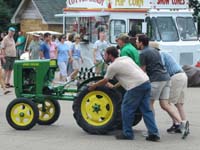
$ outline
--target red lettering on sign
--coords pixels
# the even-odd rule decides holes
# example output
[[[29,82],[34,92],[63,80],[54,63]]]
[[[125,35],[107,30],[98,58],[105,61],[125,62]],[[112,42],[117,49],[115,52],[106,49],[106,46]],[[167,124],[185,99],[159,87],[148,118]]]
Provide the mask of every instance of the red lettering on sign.
[[[184,5],[185,4],[185,0],[171,0],[171,2],[173,5]],[[157,4],[160,5],[168,5],[170,1],[170,0],[157,0]]]
[[[162,5],[163,4],[164,5],[169,4],[169,0],[158,0],[157,3],[158,5]]]
[[[177,5],[181,5],[185,4],[185,0],[172,0],[172,4]]]

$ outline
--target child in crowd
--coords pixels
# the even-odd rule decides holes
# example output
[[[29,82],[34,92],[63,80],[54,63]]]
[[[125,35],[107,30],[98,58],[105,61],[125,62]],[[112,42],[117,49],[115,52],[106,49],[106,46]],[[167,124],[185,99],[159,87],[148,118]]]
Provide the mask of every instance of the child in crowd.
[[[29,50],[25,50],[25,52],[21,54],[20,59],[23,60],[29,60],[30,58]]]

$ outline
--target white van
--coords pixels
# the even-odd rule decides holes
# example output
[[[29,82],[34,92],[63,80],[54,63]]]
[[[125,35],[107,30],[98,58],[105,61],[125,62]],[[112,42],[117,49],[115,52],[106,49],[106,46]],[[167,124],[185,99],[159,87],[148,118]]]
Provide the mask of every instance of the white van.
[[[56,14],[57,17],[63,17],[63,29],[64,33],[77,32],[81,34],[83,42],[82,45],[84,54],[87,58],[86,57],[87,62],[86,66],[92,66],[92,56],[93,44],[98,38],[98,32],[102,29],[106,31],[107,35],[107,40],[112,44],[116,44],[115,38],[121,33],[128,33],[132,36],[141,33],[146,33],[149,37],[151,41],[155,41],[159,43],[161,50],[171,53],[180,65],[194,65],[200,58],[200,43],[198,39],[197,31],[192,14],[193,14],[193,10],[189,8],[188,4],[188,0],[66,0],[67,7],[63,9],[63,14]],[[69,16],[72,20],[68,21]]]

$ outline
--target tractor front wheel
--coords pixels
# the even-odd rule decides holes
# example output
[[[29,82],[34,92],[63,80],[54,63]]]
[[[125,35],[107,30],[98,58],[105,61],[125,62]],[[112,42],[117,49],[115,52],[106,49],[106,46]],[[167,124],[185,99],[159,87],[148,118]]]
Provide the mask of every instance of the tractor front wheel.
[[[19,98],[14,100],[8,105],[6,112],[6,117],[7,121],[14,129],[19,130],[28,130],[32,128],[37,122],[39,115],[37,107],[33,101],[23,98]]]
[[[42,103],[38,103],[37,105],[39,112],[39,118],[37,123],[41,125],[50,125],[54,123],[56,121],[57,121],[60,115],[60,105],[58,101],[56,100],[52,100],[48,99],[46,100]]]

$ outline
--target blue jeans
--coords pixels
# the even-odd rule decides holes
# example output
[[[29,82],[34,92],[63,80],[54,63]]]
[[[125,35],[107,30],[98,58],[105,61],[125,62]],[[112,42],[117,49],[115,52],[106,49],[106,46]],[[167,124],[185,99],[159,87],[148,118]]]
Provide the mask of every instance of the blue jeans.
[[[150,82],[146,82],[132,89],[127,91],[124,96],[121,108],[122,114],[123,132],[124,135],[131,139],[135,138],[134,137],[134,134],[132,128],[132,124],[134,120],[136,110],[139,108],[143,116],[143,119],[146,126],[148,130],[148,134],[151,135],[159,135],[157,126],[156,126],[154,114],[150,108],[150,97],[151,87]]]

